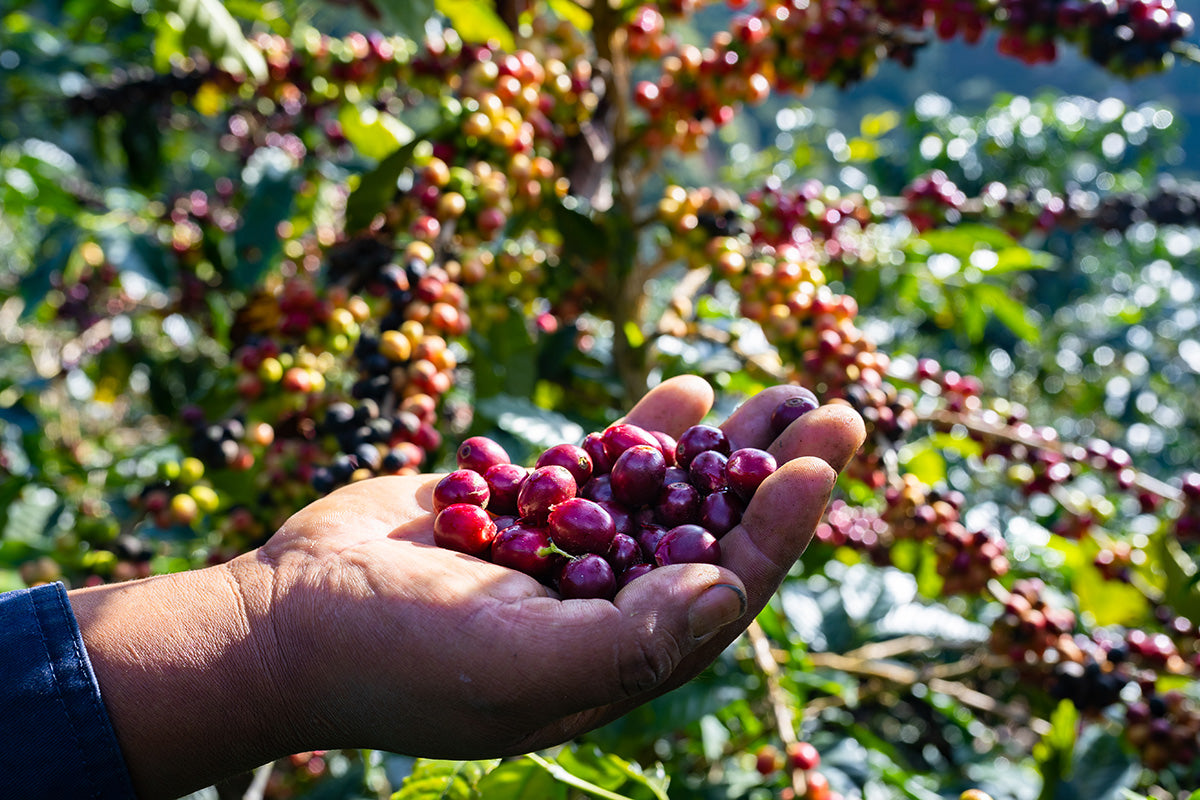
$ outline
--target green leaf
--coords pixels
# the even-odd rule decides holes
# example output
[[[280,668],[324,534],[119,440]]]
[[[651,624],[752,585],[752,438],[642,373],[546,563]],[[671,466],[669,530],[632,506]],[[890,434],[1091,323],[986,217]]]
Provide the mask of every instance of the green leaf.
[[[422,141],[436,141],[445,131],[436,129],[414,139],[386,157],[370,171],[363,175],[347,200],[346,209],[346,230],[349,235],[368,227],[376,215],[385,210],[392,202],[397,190],[397,181],[403,171],[411,165],[415,148]]]
[[[515,45],[512,31],[508,28],[496,13],[493,4],[484,0],[436,0],[435,4],[438,11],[447,17],[455,31],[468,43],[484,43],[491,39],[499,42],[502,50],[511,51]]]
[[[590,13],[572,0],[548,0],[548,5],[555,15],[571,24],[580,31],[585,33],[591,30],[593,21]],[[631,3],[630,8],[634,7]]]
[[[389,33],[395,33],[419,41],[423,39],[425,32],[425,24],[435,13],[435,0],[376,0],[375,5],[382,13]]]
[[[1030,310],[1020,301],[1012,297],[1005,288],[990,284],[976,284],[974,294],[978,305],[986,312],[991,314],[1024,341],[1035,344],[1041,340],[1041,329],[1035,322]]]
[[[1051,730],[1044,735],[1034,748],[1034,756],[1044,780],[1039,800],[1055,800],[1059,785],[1066,782],[1071,775],[1079,716],[1075,706],[1068,700],[1062,700],[1051,716]]]
[[[1071,587],[1079,602],[1080,610],[1091,614],[1097,625],[1137,625],[1146,618],[1151,609],[1148,601],[1142,591],[1129,584],[1105,579],[1093,562],[1095,554],[1099,549],[1093,540],[1085,540],[1088,548],[1084,551],[1084,542],[1080,542],[1080,557],[1073,567],[1071,575]]]
[[[1053,258],[1050,254],[1016,246],[1001,248],[996,251],[997,263],[984,271],[988,275],[997,275],[1011,272],[1038,269],[1047,269],[1053,265]]]
[[[78,232],[74,225],[66,220],[61,219],[55,221],[46,232],[37,250],[36,264],[33,270],[20,280],[20,290],[24,305],[21,316],[22,321],[33,313],[42,303],[52,287],[52,279],[56,274],[61,275],[65,269],[74,250],[78,239]]]
[[[496,766],[497,761],[452,761],[417,759],[410,775],[406,778],[398,791],[393,794],[391,800],[479,800],[480,796],[477,786],[483,776]]]
[[[1134,786],[1140,773],[1140,766],[1125,750],[1119,737],[1103,730],[1101,726],[1094,725],[1086,727],[1080,738],[1078,748],[1078,762],[1087,768],[1079,770],[1070,783],[1077,796],[1089,800],[1118,800],[1123,790]]]
[[[1174,609],[1181,615],[1189,619],[1200,619],[1200,573],[1196,565],[1168,530],[1160,530],[1154,537],[1152,547],[1166,579],[1164,590],[1164,604]]]
[[[557,781],[541,767],[530,760],[522,758],[514,761],[506,761],[483,777],[478,784],[479,796],[484,800],[564,800],[567,796],[567,787]]]
[[[933,442],[924,441],[907,445],[901,449],[899,456],[901,466],[907,471],[913,474],[929,487],[946,480],[946,463],[940,448],[936,447]]]
[[[268,168],[259,180],[245,206],[241,225],[234,234],[235,264],[231,272],[232,287],[245,291],[257,286],[282,246],[276,227],[291,214],[295,193],[293,182],[294,172]]]
[[[368,105],[348,105],[342,107],[338,114],[339,122],[347,139],[361,155],[376,161],[384,159],[415,139],[412,130],[391,114]]]
[[[997,250],[1012,247],[1017,244],[1013,237],[1001,230],[980,224],[961,224],[950,228],[942,228],[934,229],[922,234],[921,239],[927,242],[934,251],[947,252],[957,255],[961,252],[965,259],[973,250],[981,246]]]
[[[563,246],[564,252],[576,255],[586,260],[599,258],[607,253],[609,238],[605,230],[599,225],[584,211],[558,203],[554,205],[555,222],[563,238]]]
[[[219,66],[229,72],[248,75],[261,83],[267,79],[267,65],[261,51],[246,39],[237,21],[219,0],[157,0],[157,6],[162,13],[155,33],[154,54],[156,69],[161,72],[169,71],[173,56],[185,56],[190,48],[195,47],[203,51]]]
[[[614,754],[602,752],[598,747],[587,745],[565,748],[558,753],[554,761],[574,776],[582,778],[595,785],[608,790],[637,794],[639,788],[646,789],[658,800],[667,800],[665,781],[650,779],[636,763],[628,761]]]

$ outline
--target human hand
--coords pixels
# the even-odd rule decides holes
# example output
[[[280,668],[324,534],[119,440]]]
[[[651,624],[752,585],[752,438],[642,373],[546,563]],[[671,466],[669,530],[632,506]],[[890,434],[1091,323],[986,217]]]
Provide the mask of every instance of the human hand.
[[[768,448],[782,466],[757,492],[740,525],[721,539],[721,566],[686,564],[656,569],[625,587],[614,600],[558,600],[543,584],[519,572],[433,545],[432,490],[440,476],[383,477],[348,485],[297,513],[251,559],[271,567],[273,597],[250,627],[271,630],[275,645],[270,669],[291,696],[305,698],[293,725],[307,734],[308,747],[365,746],[426,756],[472,758],[520,753],[558,743],[607,721],[696,675],[754,619],[808,543],[824,508],[837,473],[862,443],[862,423],[848,406],[827,406],[806,414],[775,441],[770,432],[770,412],[796,388],[774,387],[749,400],[722,426],[735,445]],[[676,436],[708,413],[713,393],[702,379],[687,377],[664,382],[632,409],[626,420]]]
[[[479,758],[526,752],[570,740],[685,682],[705,668],[757,615],[810,541],[837,476],[864,440],[863,422],[849,406],[830,405],[808,412],[776,439],[769,430],[774,407],[799,390],[781,385],[751,398],[722,425],[734,446],[767,448],[781,465],[759,488],[737,527],[721,538],[721,563],[666,565],[637,578],[610,600],[562,600],[528,575],[433,545],[432,491],[440,475],[374,478],[344,487],[298,511],[263,547],[216,567],[69,592],[70,599],[113,726],[140,797],[175,797],[293,752],[338,747],[367,747],[430,757]],[[627,421],[676,436],[708,414],[713,398],[710,386],[698,377],[680,377],[659,385],[630,411]]]

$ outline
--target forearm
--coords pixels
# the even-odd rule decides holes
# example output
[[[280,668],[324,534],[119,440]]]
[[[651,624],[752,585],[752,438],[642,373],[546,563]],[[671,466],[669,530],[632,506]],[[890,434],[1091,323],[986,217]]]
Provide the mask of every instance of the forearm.
[[[247,620],[265,618],[256,612],[269,602],[268,568],[255,562],[252,553],[230,564],[195,571],[72,591],[69,597],[114,728],[140,797],[177,797],[300,748],[286,738],[293,732],[283,722],[289,709],[279,707],[284,691],[270,673],[270,631]]]

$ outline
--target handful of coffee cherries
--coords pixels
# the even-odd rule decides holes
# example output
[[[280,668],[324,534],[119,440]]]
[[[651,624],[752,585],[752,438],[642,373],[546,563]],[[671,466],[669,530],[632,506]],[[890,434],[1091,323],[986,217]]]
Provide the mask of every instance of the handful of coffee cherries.
[[[736,526],[758,487],[778,467],[772,454],[758,448],[734,448],[722,429],[704,423],[690,427],[677,438],[628,423],[616,423],[603,431],[588,434],[580,445],[558,444],[542,452],[531,469],[513,463],[503,448],[490,438],[478,436],[465,439],[456,452],[458,468],[441,479],[433,490],[435,542],[441,547],[467,553],[525,573],[554,588],[562,598],[612,598],[621,587],[656,567],[679,563],[719,563],[721,537]],[[772,413],[771,428],[776,437],[793,421],[819,405],[814,394],[806,390],[781,403]]]

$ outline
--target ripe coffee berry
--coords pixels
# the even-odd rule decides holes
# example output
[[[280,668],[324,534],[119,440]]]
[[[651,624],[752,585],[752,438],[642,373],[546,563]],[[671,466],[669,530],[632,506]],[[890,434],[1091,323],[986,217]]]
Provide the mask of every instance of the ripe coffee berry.
[[[654,552],[655,562],[660,566],[684,563],[701,563],[718,564],[720,559],[720,548],[717,539],[708,530],[698,525],[691,524],[678,526],[668,531],[659,542]]]
[[[790,768],[807,771],[816,768],[820,762],[820,755],[816,748],[809,742],[794,742],[787,745],[787,755]]]
[[[771,420],[771,426],[772,434],[777,437],[796,419],[808,412],[814,410],[819,406],[819,402],[814,394],[810,390],[801,388],[799,393],[782,402],[773,412]]]
[[[500,531],[492,542],[491,559],[496,564],[518,570],[538,579],[549,578],[561,567],[563,558],[551,548],[549,532],[544,528],[529,526],[518,522]]]
[[[513,464],[496,464],[488,469],[484,477],[489,493],[488,509],[498,514],[513,515],[517,514],[517,502],[520,489],[530,471],[523,467]]]
[[[731,451],[731,445],[724,432],[719,428],[714,426],[701,424],[691,427],[680,436],[676,446],[675,461],[678,466],[684,469],[688,469],[693,459],[702,452],[714,450],[723,455],[728,455]]]
[[[613,538],[609,549],[605,556],[614,570],[619,576],[633,566],[644,561],[639,543],[632,537],[626,534],[615,534]]]
[[[464,440],[456,452],[456,460],[459,468],[472,470],[483,476],[492,465],[510,463],[511,461],[506,451],[495,441],[486,437],[476,436]]]
[[[651,446],[661,451],[661,445],[658,439],[650,432],[638,426],[627,423],[618,423],[605,430],[602,435],[602,442],[605,454],[614,467],[616,462],[620,455],[630,448],[639,445]]]
[[[725,488],[726,482],[725,472],[727,460],[726,456],[715,450],[706,450],[697,454],[691,461],[689,468],[689,478],[691,483],[702,495],[707,495]]]
[[[726,463],[725,468],[726,483],[741,499],[746,500],[753,496],[759,486],[777,467],[775,458],[768,452],[754,448],[744,448],[733,452]]]
[[[559,592],[564,598],[611,598],[616,589],[616,576],[610,564],[601,555],[589,554],[569,561],[563,566],[559,574],[557,584]]]
[[[433,494],[434,510],[439,511],[453,504],[460,503],[486,507],[489,500],[489,487],[483,476],[472,470],[461,469],[449,473],[436,484]]]
[[[574,497],[577,489],[574,479],[568,470],[560,466],[547,466],[533,470],[524,481],[518,493],[517,509],[519,517],[543,520],[548,516],[552,507]]]
[[[674,527],[681,524],[697,522],[700,509],[701,496],[699,491],[688,482],[674,482],[663,487],[654,508],[656,522],[667,527]]]
[[[745,507],[741,500],[728,489],[724,489],[707,495],[701,502],[697,523],[719,538],[738,524],[741,520]]]
[[[496,525],[487,512],[479,506],[463,503],[458,503],[446,507],[436,514],[434,525],[434,534],[435,542],[438,546],[472,555],[481,556],[488,552],[497,532]]]
[[[612,517],[601,505],[586,499],[574,497],[552,506],[548,516],[548,523],[551,537],[555,544],[567,552],[576,555],[588,553],[604,554],[611,548],[616,531]]]
[[[582,447],[568,444],[560,444],[552,447],[543,452],[538,458],[535,466],[539,467],[555,465],[564,467],[572,474],[577,486],[583,486],[591,478],[593,471],[592,459]]]
[[[614,464],[610,477],[614,499],[630,507],[635,507],[650,503],[656,499],[661,489],[666,470],[665,458],[657,446],[637,445],[623,451]]]

